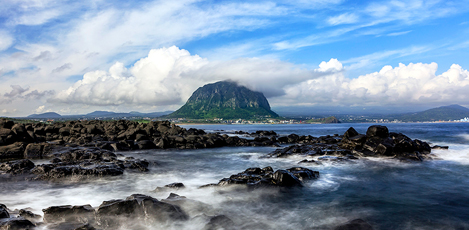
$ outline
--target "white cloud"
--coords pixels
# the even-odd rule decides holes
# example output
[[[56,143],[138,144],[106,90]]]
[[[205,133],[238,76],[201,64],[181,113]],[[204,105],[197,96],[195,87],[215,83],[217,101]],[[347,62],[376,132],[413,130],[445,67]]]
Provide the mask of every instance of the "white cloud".
[[[330,25],[336,25],[347,24],[351,24],[356,23],[359,19],[358,15],[357,15],[353,13],[344,13],[337,16],[330,17],[327,19],[327,23]]]
[[[181,102],[181,97],[187,97],[191,92],[190,90],[199,86],[199,84],[190,84],[195,81],[199,83],[201,79],[192,79],[192,77],[184,75],[184,73],[199,68],[208,62],[196,55],[192,55],[187,51],[173,46],[168,48],[155,49],[150,51],[147,57],[143,58],[138,61],[129,69],[125,68],[123,63],[118,62],[111,66],[110,71],[95,71],[86,73],[82,79],[66,90],[58,93],[54,101],[69,103],[76,103],[92,105],[161,105],[177,104]]]
[[[233,80],[254,90],[263,92],[267,97],[280,96],[285,94],[284,87],[302,82],[321,76],[342,70],[342,64],[335,59],[321,63],[320,68],[315,70],[273,59],[245,58],[221,62],[211,62],[196,55],[191,55],[188,51],[173,47],[151,50],[148,56],[137,61],[131,68],[126,69],[121,62],[114,64],[109,71],[95,71],[86,73],[83,78],[68,89],[58,93],[53,101],[67,103],[77,103],[91,105],[155,105],[159,106],[174,105],[180,105],[187,100],[195,89],[209,83],[222,80]]]
[[[46,106],[42,105],[40,106],[32,112],[35,112],[33,113],[39,114],[43,113],[45,109],[45,107]]]
[[[409,31],[405,31],[397,32],[389,33],[385,36],[399,36],[407,34],[413,31],[411,30],[407,30]]]
[[[342,72],[338,72],[334,74],[310,80],[306,82],[294,86],[286,87],[287,95],[282,98],[275,99],[274,102],[284,105],[294,102],[306,105],[338,105],[342,106],[365,105],[381,106],[392,105],[406,106],[411,105],[444,105],[457,103],[466,104],[469,96],[469,71],[462,69],[461,66],[454,64],[447,71],[440,75],[435,75],[439,65],[435,63],[426,64],[420,63],[412,64],[407,65],[401,64],[397,67],[385,66],[378,72],[363,75],[353,79],[345,78]]]
[[[7,49],[13,44],[14,40],[14,38],[7,32],[3,30],[0,30],[0,51],[6,50]]]

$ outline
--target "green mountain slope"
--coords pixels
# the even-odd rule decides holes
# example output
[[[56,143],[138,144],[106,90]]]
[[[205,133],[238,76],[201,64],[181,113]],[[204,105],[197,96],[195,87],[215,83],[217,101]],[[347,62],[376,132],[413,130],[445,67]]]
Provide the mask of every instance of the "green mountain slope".
[[[443,120],[441,121],[453,120],[457,120],[462,119],[469,116],[469,109],[465,107],[458,105],[450,105],[448,106],[444,106],[427,110],[420,112],[410,114],[406,114],[397,118],[403,121],[436,121]]]
[[[198,88],[181,108],[166,117],[171,118],[205,119],[215,118],[232,119],[250,119],[258,117],[278,117],[278,115],[270,109],[270,105],[265,97],[262,93],[252,91],[243,86],[240,86],[233,82],[227,81],[222,81],[203,86]]]

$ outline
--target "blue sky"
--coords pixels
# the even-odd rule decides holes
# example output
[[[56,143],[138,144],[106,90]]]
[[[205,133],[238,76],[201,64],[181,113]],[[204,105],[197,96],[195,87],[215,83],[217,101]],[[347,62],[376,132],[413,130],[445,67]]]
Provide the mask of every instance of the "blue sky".
[[[356,1],[334,0],[266,1],[116,1],[104,0],[64,1],[42,0],[3,0],[0,6],[0,116],[18,116],[53,111],[63,114],[87,113],[95,110],[128,111],[155,111],[174,110],[183,104],[197,87],[220,80],[230,79],[265,94],[273,107],[292,106],[313,108],[323,106],[354,107],[374,107],[378,106],[402,108],[433,107],[455,103],[468,106],[469,88],[469,1]]]

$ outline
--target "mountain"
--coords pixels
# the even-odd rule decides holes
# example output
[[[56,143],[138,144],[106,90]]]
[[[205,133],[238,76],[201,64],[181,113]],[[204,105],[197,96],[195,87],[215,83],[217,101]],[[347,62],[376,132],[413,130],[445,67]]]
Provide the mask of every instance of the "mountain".
[[[427,110],[420,112],[409,114],[402,115],[396,118],[403,121],[437,121],[442,120],[446,121],[451,120],[457,120],[462,119],[469,116],[469,109],[465,107],[458,105],[451,105],[447,106],[444,106]]]
[[[82,116],[86,117],[90,117],[93,118],[98,117],[109,118],[113,118],[132,117],[158,117],[172,113],[172,111],[158,112],[147,113],[143,113],[135,111],[132,111],[128,113],[120,113],[105,111],[95,111]]]
[[[63,117],[59,114],[54,112],[46,112],[48,113],[36,114],[32,114],[28,116],[27,117],[27,118],[38,119],[49,119],[47,118],[54,119],[61,118]]]
[[[115,112],[103,111],[96,111],[89,113],[84,116],[91,117],[103,117],[112,116],[116,114]]]
[[[235,119],[251,119],[257,117],[279,117],[276,113],[272,111],[268,102],[264,95],[260,92],[253,91],[243,86],[239,86],[237,83],[229,81],[222,81],[206,85],[198,88],[181,108],[166,117],[173,118],[206,119],[212,118]]]
[[[34,114],[27,116],[27,118],[36,119],[70,119],[91,118],[91,119],[98,118],[120,118],[143,117],[152,117],[150,118],[158,117],[172,113],[173,111],[156,112],[146,113],[142,113],[133,111],[129,113],[118,113],[106,111],[96,111],[83,115],[66,115],[62,116],[54,112],[50,112],[41,114]]]

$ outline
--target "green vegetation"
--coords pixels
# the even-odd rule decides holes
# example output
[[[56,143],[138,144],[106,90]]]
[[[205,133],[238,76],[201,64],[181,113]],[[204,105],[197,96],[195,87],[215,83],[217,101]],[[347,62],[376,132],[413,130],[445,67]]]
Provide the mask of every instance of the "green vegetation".
[[[197,89],[188,100],[185,105],[170,115],[166,116],[168,118],[204,119],[211,119],[215,118],[228,119],[254,119],[260,117],[278,117],[278,115],[270,109],[270,106],[267,100],[262,93],[252,91],[243,86],[239,86],[233,82],[224,81],[206,85]]]
[[[341,123],[336,117],[332,116],[331,117],[321,118],[307,120],[303,123],[322,123],[324,124],[329,123]]]

